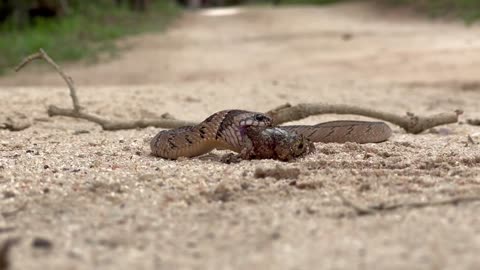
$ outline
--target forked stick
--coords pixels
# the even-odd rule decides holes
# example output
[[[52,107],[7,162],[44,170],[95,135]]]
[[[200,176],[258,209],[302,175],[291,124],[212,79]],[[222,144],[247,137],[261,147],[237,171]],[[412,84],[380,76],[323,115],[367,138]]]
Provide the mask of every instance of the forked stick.
[[[69,88],[74,110],[75,111],[79,111],[81,110],[75,88],[73,79],[69,76],[65,74],[61,68],[54,62],[44,50],[40,48],[38,52],[27,57],[15,68],[16,73],[17,72],[30,62],[37,59],[43,59],[52,66],[63,79],[66,83]]]
[[[175,128],[187,125],[191,125],[195,124],[194,122],[178,120],[171,117],[165,117],[158,119],[143,119],[127,121],[116,121],[103,118],[103,117],[85,112],[78,101],[77,92],[72,78],[64,73],[60,67],[52,60],[42,48],[38,52],[27,57],[14,69],[18,71],[32,61],[38,59],[43,59],[52,66],[63,79],[69,88],[73,105],[73,109],[62,108],[52,105],[49,106],[47,111],[49,116],[63,116],[82,119],[99,124],[104,130],[116,130],[127,129],[144,128],[150,126],[162,128]]]

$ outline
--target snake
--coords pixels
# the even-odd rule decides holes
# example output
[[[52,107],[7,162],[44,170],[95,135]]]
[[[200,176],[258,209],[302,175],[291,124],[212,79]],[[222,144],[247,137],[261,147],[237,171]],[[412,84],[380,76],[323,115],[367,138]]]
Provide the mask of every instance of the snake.
[[[265,133],[265,129],[274,131],[269,133],[276,134],[277,137],[283,133],[287,136],[293,134],[301,136],[301,140],[306,139],[311,142],[324,143],[343,143],[347,142],[366,143],[377,143],[385,141],[391,136],[392,131],[388,125],[383,122],[342,120],[326,122],[314,125],[291,125],[272,127],[273,119],[266,114],[242,110],[223,110],[213,114],[197,125],[181,127],[158,132],[151,140],[150,145],[152,155],[166,159],[174,160],[184,156],[188,158],[202,155],[215,149],[222,150],[229,150],[239,153],[246,148],[246,141],[261,139],[265,136],[251,136],[252,130]]]

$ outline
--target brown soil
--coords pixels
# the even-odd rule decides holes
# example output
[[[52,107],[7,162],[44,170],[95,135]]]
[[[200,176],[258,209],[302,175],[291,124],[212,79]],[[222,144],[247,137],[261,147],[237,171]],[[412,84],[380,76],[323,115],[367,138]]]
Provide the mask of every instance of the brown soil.
[[[20,132],[0,131],[0,240],[20,236],[20,242],[12,247],[9,259],[13,269],[384,269],[477,269],[480,265],[480,201],[423,208],[405,208],[363,216],[356,215],[354,210],[342,202],[342,196],[363,206],[441,200],[461,196],[480,196],[480,146],[467,143],[467,135],[480,142],[480,127],[454,123],[419,135],[406,134],[395,125],[392,139],[382,144],[318,144],[316,153],[291,163],[266,160],[226,164],[219,162],[225,151],[216,151],[203,157],[178,161],[168,161],[149,156],[148,140],[159,130],[152,128],[104,133],[96,124],[65,118],[47,118],[46,105],[70,106],[68,92],[56,73],[32,65],[20,73],[0,78],[0,123],[5,117],[23,114],[36,121],[33,127]],[[132,118],[158,116],[165,112],[190,120],[201,120],[216,111],[231,108],[265,111],[283,103],[315,102],[352,103],[402,114],[408,111],[425,114],[464,109],[462,120],[479,117],[480,83],[478,76],[480,61],[480,28],[455,22],[433,22],[400,12],[355,3],[322,7],[250,8],[234,16],[206,17],[199,13],[186,14],[165,34],[141,35],[121,42],[131,49],[108,61],[92,65],[83,64],[67,65],[66,70],[76,81],[81,102],[93,112],[116,118]],[[361,118],[356,116],[317,116],[300,122],[310,124],[333,119]]]

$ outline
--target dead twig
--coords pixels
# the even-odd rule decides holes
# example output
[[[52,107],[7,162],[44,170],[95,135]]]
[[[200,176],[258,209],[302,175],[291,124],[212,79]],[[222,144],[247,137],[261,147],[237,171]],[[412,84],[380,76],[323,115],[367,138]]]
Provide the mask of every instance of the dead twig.
[[[107,119],[81,111],[77,111],[70,109],[60,108],[53,105],[50,105],[47,112],[49,116],[63,116],[82,119],[90,121],[98,124],[105,130],[117,130],[128,129],[143,128],[151,126],[162,128],[175,128],[183,126],[191,125],[195,125],[197,123],[193,122],[185,121],[167,118],[155,119],[143,119],[127,121],[116,121]]]
[[[467,119],[467,123],[471,125],[480,126],[480,119]]]
[[[365,207],[353,202],[354,201],[349,200],[339,192],[338,191],[337,195],[341,200],[344,205],[348,207],[353,209],[358,216],[369,215],[374,213],[374,210],[371,209],[367,207]]]
[[[467,141],[465,145],[466,146],[472,145],[476,145],[477,144],[474,140],[471,135],[467,135]]]
[[[48,55],[42,48],[38,52],[27,57],[14,69],[18,71],[34,60],[38,59],[42,59],[52,66],[55,70],[63,79],[67,85],[70,91],[70,95],[73,105],[73,109],[64,108],[60,108],[53,105],[50,105],[47,112],[49,116],[62,116],[82,119],[99,124],[104,130],[116,130],[127,129],[144,128],[150,126],[161,128],[174,128],[197,124],[189,121],[185,121],[174,119],[170,114],[163,114],[166,116],[159,119],[146,119],[118,121],[107,119],[84,111],[79,102],[73,79],[65,73],[63,71]]]
[[[37,59],[42,59],[52,66],[56,71],[63,79],[66,83],[69,88],[72,101],[74,109],[74,111],[80,111],[81,109],[74,84],[73,79],[69,76],[64,73],[60,66],[55,63],[43,49],[39,49],[39,52],[31,55],[25,58],[15,69],[16,73],[17,72],[29,63]]]
[[[428,116],[417,116],[412,113],[409,113],[405,116],[401,116],[390,113],[378,111],[357,106],[338,104],[308,103],[293,106],[288,104],[278,107],[266,113],[268,115],[272,117],[274,121],[274,125],[278,125],[287,122],[303,119],[312,115],[327,114],[345,114],[360,115],[390,122],[399,126],[406,130],[409,133],[417,134],[436,126],[458,122],[458,116],[464,112],[457,110],[451,113],[444,113]]]
[[[342,194],[338,194],[344,205],[354,210],[355,214],[359,216],[371,215],[379,213],[391,212],[402,208],[407,209],[417,209],[431,207],[435,207],[449,205],[457,205],[462,203],[466,203],[480,201],[480,196],[471,196],[457,197],[446,199],[433,201],[423,202],[409,202],[394,204],[389,205],[385,203],[381,203],[373,205],[367,206],[362,206],[346,198]]]

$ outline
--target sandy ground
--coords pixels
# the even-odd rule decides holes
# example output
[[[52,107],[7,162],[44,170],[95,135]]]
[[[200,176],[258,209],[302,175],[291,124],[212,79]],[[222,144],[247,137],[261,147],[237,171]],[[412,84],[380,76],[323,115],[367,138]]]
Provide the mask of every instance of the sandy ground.
[[[68,118],[47,118],[46,105],[70,106],[69,94],[57,74],[33,65],[20,73],[0,78],[0,121],[20,113],[35,121],[34,127],[20,132],[0,131],[0,240],[19,236],[21,241],[12,248],[9,258],[13,269],[480,269],[480,202],[412,209],[408,208],[359,217],[343,202],[339,194],[361,205],[391,204],[440,200],[461,196],[480,196],[480,146],[466,144],[469,133],[478,143],[480,128],[464,124],[452,124],[418,135],[411,135],[392,125],[394,136],[383,144],[318,144],[316,152],[303,159],[288,163],[266,160],[227,165],[220,162],[220,157],[227,152],[216,151],[204,157],[174,162],[149,156],[148,140],[158,131],[152,128],[104,133],[96,124]],[[166,112],[185,119],[201,120],[217,110],[232,108],[265,111],[282,103],[321,102],[357,104],[402,114],[408,111],[425,114],[464,109],[462,119],[480,117],[479,101],[480,27],[468,27],[456,22],[435,22],[421,19],[399,10],[384,10],[361,4],[345,4],[325,7],[251,8],[229,17],[208,17],[198,13],[185,15],[165,34],[140,35],[120,42],[131,49],[108,61],[93,65],[84,64],[68,65],[66,70],[76,80],[81,101],[90,111],[114,118],[156,117]],[[277,168],[299,168],[300,174],[291,179],[255,178],[255,169]],[[300,121],[311,124],[332,119],[361,119],[355,116],[317,116]]]

